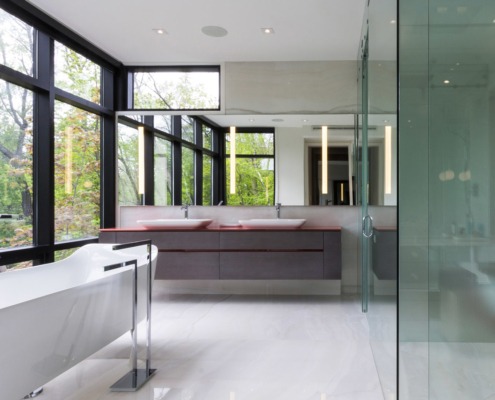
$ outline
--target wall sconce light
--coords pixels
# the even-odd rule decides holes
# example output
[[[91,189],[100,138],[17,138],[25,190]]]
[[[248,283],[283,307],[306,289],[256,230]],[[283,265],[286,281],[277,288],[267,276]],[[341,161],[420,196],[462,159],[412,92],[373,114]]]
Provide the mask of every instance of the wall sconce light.
[[[328,194],[328,126],[322,126],[322,141],[321,145],[322,149],[322,194]]]
[[[231,126],[230,129],[230,194],[235,194],[236,190],[236,130],[235,126]]]
[[[143,204],[144,204],[145,184],[145,166],[144,131],[144,127],[139,125],[138,130],[138,193],[140,197]]]
[[[65,194],[71,194],[73,190],[72,185],[73,161],[73,127],[67,127],[65,133],[66,133],[65,152]]]
[[[384,178],[385,194],[392,194],[392,126],[385,126],[385,136],[384,140],[385,152],[385,174]]]

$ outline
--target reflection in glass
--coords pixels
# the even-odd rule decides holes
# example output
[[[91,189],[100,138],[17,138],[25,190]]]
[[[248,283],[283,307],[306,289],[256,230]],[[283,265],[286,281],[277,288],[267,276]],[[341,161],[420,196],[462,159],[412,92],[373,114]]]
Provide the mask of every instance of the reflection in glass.
[[[194,184],[195,176],[194,172],[195,168],[194,161],[194,151],[186,147],[182,147],[182,194],[181,198],[182,200],[182,204],[188,204],[190,205],[195,204],[195,199]]]
[[[0,247],[15,247],[33,244],[32,222],[33,216],[33,124],[33,93],[16,85],[0,80],[0,212],[12,218],[0,218]]]
[[[203,144],[203,148],[205,148],[211,150],[213,149],[213,141],[212,143],[213,135],[213,130],[209,127],[205,125],[202,125]]]
[[[171,142],[162,138],[155,136],[154,141],[154,205],[172,205],[172,165]]]
[[[227,193],[227,205],[274,205],[274,158],[241,157],[236,159],[236,194]],[[227,178],[226,187],[230,187],[230,158],[226,160],[227,166],[226,176]]]
[[[212,196],[213,184],[212,177],[213,179],[212,170],[213,161],[212,163],[212,157],[207,155],[203,155],[203,194],[202,205],[212,205]]]
[[[181,121],[181,138],[185,140],[192,143],[195,143],[194,130],[194,119],[188,116],[182,116]]]
[[[80,97],[95,103],[100,104],[101,98],[100,87],[101,89],[101,67],[90,60],[86,58],[69,48],[55,41],[55,86]]]
[[[55,104],[55,166],[54,170],[55,186],[55,241],[60,241],[97,236],[100,225],[100,118],[96,115],[58,101]]]
[[[6,66],[29,76],[34,76],[34,45],[35,31],[32,27],[1,9],[0,10],[0,63]]]
[[[138,129],[119,123],[118,128],[117,146],[118,152],[118,205],[137,205],[141,203],[138,191]]]

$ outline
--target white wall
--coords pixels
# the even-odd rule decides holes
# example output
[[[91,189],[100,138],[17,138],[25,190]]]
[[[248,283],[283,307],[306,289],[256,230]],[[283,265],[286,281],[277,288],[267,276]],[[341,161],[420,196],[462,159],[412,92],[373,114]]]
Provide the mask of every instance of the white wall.
[[[277,128],[275,132],[275,150],[276,168],[275,172],[276,190],[275,198],[277,202],[287,205],[304,205],[305,197],[305,177],[306,171],[304,137],[310,127],[303,127],[299,128]]]
[[[344,61],[283,62],[229,62],[225,64],[225,114],[354,114],[357,110],[357,61]]]

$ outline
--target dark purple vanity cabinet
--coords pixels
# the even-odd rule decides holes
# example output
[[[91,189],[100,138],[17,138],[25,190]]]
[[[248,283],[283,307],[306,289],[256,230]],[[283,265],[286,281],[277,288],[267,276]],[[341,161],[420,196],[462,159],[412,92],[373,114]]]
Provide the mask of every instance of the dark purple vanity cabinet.
[[[237,280],[248,279],[252,280],[275,279],[279,280],[308,279],[341,279],[341,228],[316,228],[285,230],[266,230],[220,229],[188,230],[173,230],[109,229],[101,230],[99,242],[114,243],[151,239],[159,250],[156,275],[156,279],[214,279]]]

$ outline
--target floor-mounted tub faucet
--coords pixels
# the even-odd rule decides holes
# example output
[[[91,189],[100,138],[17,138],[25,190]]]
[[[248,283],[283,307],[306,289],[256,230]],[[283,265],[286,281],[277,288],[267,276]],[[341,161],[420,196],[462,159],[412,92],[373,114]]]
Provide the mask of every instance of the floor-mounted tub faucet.
[[[187,204],[183,205],[182,204],[181,210],[184,210],[184,218],[187,219],[189,218],[189,213],[188,215],[189,209],[189,205]]]
[[[275,207],[276,209],[277,219],[280,219],[281,209],[282,204],[280,203],[276,203]]]

